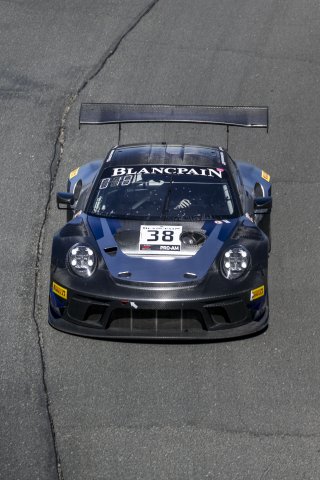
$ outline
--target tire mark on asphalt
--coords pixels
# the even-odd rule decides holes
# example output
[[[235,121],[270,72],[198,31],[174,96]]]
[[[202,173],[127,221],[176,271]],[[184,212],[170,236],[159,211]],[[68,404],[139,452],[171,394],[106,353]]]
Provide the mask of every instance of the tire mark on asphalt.
[[[41,332],[39,316],[41,310],[39,290],[40,286],[40,266],[42,258],[46,224],[48,217],[53,190],[59,167],[62,159],[65,141],[65,131],[68,115],[73,105],[80,94],[86,87],[100,72],[104,67],[109,59],[115,54],[122,42],[128,35],[154,7],[160,0],[153,0],[132,20],[126,28],[115,40],[108,49],[100,60],[83,81],[77,90],[67,98],[61,117],[49,170],[50,174],[50,180],[49,189],[44,211],[44,217],[41,224],[37,244],[35,268],[35,286],[33,300],[32,318],[34,322],[36,329],[42,369],[42,380],[46,403],[46,408],[51,431],[58,480],[63,480],[63,474],[52,413],[46,375],[46,367],[43,337]]]

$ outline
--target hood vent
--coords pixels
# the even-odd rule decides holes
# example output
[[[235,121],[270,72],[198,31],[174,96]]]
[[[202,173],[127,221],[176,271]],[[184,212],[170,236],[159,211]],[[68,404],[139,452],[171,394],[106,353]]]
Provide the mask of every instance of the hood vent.
[[[117,248],[115,245],[114,247],[110,247],[104,248],[104,250],[108,255],[113,256],[117,253]]]

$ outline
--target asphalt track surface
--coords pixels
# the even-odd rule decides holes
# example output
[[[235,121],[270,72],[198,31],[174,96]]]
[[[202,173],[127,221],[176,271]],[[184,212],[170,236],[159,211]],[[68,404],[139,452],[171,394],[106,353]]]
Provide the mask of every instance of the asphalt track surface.
[[[190,0],[54,1],[0,2],[0,137],[1,241],[0,466],[0,478],[5,480],[192,479],[318,480],[320,476],[320,445],[319,252],[319,168],[320,8],[318,0],[219,0]],[[273,249],[270,261],[270,328],[262,335],[238,341],[196,345],[136,344],[90,340],[57,332],[47,325],[47,300],[51,235],[64,223],[64,215],[55,209],[55,191],[64,189],[69,171],[93,158],[102,158],[117,139],[116,127],[85,127],[79,132],[76,121],[81,101],[235,105],[269,105],[271,114],[270,133],[231,129],[229,150],[233,157],[258,164],[271,174],[273,182]],[[201,126],[194,127],[128,126],[123,131],[123,142],[159,140],[225,144],[224,130]]]

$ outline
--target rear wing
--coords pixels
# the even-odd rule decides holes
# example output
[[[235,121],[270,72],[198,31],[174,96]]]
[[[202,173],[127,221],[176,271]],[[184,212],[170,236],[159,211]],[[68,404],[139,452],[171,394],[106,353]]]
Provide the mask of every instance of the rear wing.
[[[207,106],[185,105],[133,104],[111,103],[85,103],[81,105],[79,120],[79,127],[84,124],[89,125],[115,124],[128,123],[155,123],[159,122],[168,123],[187,123],[210,124],[230,126],[258,128],[264,128],[268,129],[268,107],[230,106]]]
[[[268,107],[248,106],[216,106],[176,105],[142,104],[102,103],[85,103],[81,105],[79,120],[79,129],[83,124],[90,125],[119,124],[118,144],[120,144],[121,134],[121,123],[186,123],[201,124],[222,125],[227,127],[227,150],[229,141],[229,128],[230,126],[268,129],[269,122],[268,117]]]

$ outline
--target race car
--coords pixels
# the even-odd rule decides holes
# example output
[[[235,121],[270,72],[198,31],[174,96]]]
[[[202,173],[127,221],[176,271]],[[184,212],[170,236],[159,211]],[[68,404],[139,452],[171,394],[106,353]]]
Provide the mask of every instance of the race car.
[[[266,329],[269,314],[268,297],[268,258],[271,247],[270,216],[272,205],[270,175],[256,166],[232,160],[227,150],[219,146],[156,143],[121,145],[121,124],[132,122],[180,122],[232,126],[268,128],[268,107],[233,107],[109,104],[81,104],[80,125],[119,124],[119,141],[102,160],[95,160],[70,172],[67,191],[56,194],[58,208],[66,210],[68,223],[53,237],[49,302],[49,323],[58,330],[88,337],[118,339],[191,341],[234,338],[253,334]]]

